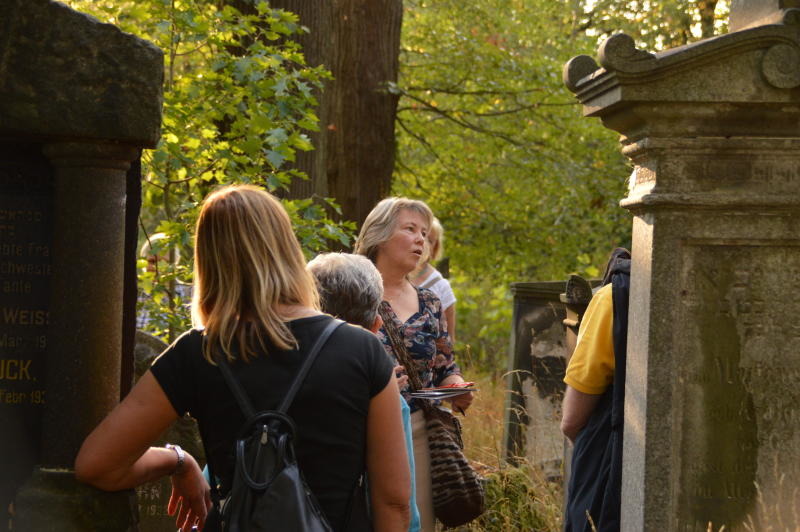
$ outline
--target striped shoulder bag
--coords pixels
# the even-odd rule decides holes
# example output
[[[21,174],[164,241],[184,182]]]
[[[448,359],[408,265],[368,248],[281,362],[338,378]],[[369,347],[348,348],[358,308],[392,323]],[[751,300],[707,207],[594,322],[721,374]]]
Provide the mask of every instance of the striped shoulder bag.
[[[481,478],[471,466],[463,453],[463,444],[460,422],[453,414],[436,406],[426,399],[414,399],[425,414],[431,462],[431,475],[434,516],[447,527],[456,527],[468,523],[481,515],[485,508],[483,483]],[[422,388],[419,375],[391,314],[386,307],[387,303],[383,302],[380,308],[380,313],[384,322],[383,326],[399,361],[406,368],[411,389],[418,390]]]

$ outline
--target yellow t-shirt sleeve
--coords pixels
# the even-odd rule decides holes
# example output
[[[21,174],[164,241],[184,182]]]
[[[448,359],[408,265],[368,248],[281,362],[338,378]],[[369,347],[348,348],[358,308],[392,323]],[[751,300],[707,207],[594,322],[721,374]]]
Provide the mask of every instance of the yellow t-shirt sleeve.
[[[613,342],[613,310],[612,287],[609,283],[596,292],[589,304],[581,324],[575,350],[567,366],[564,382],[573,388],[583,393],[596,395],[601,394],[605,391],[613,379],[615,364]]]

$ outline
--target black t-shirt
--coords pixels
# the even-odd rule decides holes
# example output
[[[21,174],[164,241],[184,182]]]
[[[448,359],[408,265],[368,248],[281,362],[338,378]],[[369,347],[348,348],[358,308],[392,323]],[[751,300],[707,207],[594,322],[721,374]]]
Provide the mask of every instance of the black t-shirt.
[[[337,529],[342,526],[348,502],[356,482],[365,468],[366,419],[371,398],[384,389],[392,375],[392,364],[378,339],[367,330],[344,324],[334,332],[319,354],[288,412],[297,427],[295,449],[301,471],[332,525]],[[223,490],[228,490],[233,472],[233,445],[245,420],[219,369],[206,361],[201,352],[202,334],[200,330],[191,330],[180,337],[154,361],[151,370],[178,414],[188,413],[196,418],[212,470],[222,480]],[[234,375],[247,393],[256,411],[275,409],[293,381],[310,348],[331,318],[323,315],[289,321],[290,329],[299,343],[299,350],[281,351],[273,347],[249,362],[236,361],[231,366]]]

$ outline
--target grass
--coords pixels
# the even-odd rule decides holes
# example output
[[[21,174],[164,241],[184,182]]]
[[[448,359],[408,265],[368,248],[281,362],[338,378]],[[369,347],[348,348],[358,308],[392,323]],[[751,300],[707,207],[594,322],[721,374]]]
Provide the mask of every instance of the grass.
[[[487,374],[477,374],[473,371],[467,371],[469,378],[475,382],[480,391],[476,395],[467,417],[462,419],[466,455],[487,480],[486,491],[487,511],[481,518],[459,530],[464,532],[493,531],[516,531],[559,532],[562,527],[562,485],[545,480],[537,468],[523,459],[517,467],[506,465],[503,460],[503,432],[505,387],[503,379]]]

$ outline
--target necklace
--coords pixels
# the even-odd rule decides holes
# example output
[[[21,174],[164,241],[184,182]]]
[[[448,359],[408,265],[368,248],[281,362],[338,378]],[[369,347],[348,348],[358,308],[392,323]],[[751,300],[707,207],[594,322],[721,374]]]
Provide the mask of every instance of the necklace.
[[[431,267],[429,263],[426,263],[424,267],[413,277],[414,281],[418,281],[426,278],[428,275],[430,271]]]

